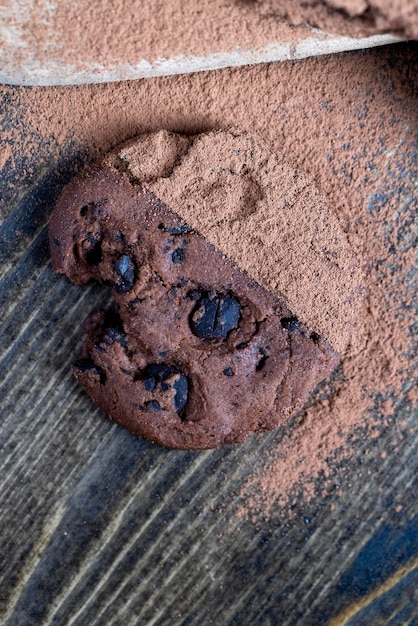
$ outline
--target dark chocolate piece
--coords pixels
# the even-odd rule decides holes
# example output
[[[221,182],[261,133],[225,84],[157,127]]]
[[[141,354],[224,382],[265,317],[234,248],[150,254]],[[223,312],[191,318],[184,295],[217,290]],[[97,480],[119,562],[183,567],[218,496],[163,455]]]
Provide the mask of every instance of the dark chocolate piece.
[[[177,248],[173,251],[172,256],[172,262],[175,264],[179,264],[184,258],[184,249],[180,248]]]
[[[135,281],[135,265],[132,259],[127,255],[123,255],[114,263],[114,268],[117,278],[114,287],[118,294],[125,293],[131,291],[134,285]]]
[[[179,413],[183,410],[187,403],[188,391],[188,386],[187,377],[181,371],[174,367],[163,363],[156,363],[148,366],[141,376],[147,392],[158,394],[173,390],[175,392],[172,398],[172,404],[175,411]]]
[[[240,315],[240,305],[236,298],[228,295],[220,294],[204,294],[198,301],[191,315],[190,322],[191,329],[194,334],[202,339],[226,339],[229,332],[238,326]]]
[[[295,317],[287,317],[281,319],[281,326],[290,332],[292,332],[296,330],[300,327],[300,323],[298,319]]]

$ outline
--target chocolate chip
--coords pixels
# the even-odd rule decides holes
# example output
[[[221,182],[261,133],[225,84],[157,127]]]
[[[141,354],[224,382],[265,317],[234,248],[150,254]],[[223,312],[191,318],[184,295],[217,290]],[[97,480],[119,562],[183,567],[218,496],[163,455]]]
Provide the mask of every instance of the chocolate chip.
[[[149,365],[143,373],[141,377],[145,387],[146,391],[159,394],[163,394],[167,392],[172,388],[175,392],[173,402],[173,407],[176,412],[180,413],[186,405],[188,398],[188,381],[186,376],[177,368],[167,364],[161,363]]]
[[[301,323],[296,317],[287,317],[280,320],[282,327],[290,332],[294,332],[295,331],[300,327]]]
[[[320,336],[315,332],[312,332],[310,335],[310,339],[316,344],[318,344],[320,340]]]
[[[156,382],[155,378],[148,378],[143,381],[146,391],[151,392],[155,389],[156,383]]]
[[[90,373],[100,378],[100,383],[105,385],[106,379],[106,372],[101,368],[97,366],[91,358],[83,358],[76,360],[73,364],[73,369],[77,370],[82,373]]]
[[[164,380],[170,376],[176,369],[171,366],[167,364],[163,363],[158,363],[154,364],[150,364],[146,369],[147,374],[154,378],[158,380]]]
[[[118,328],[111,327],[106,329],[103,341],[108,345],[114,342],[116,342],[124,348],[128,348],[127,340],[126,335],[123,331]]]
[[[194,289],[194,290],[189,291],[186,296],[187,299],[189,300],[198,301],[201,296],[201,292],[198,290]]]
[[[220,338],[225,339],[230,331],[237,327],[240,317],[240,304],[234,297],[222,294],[203,294],[197,302],[190,316],[190,326],[193,333],[201,339],[216,339]]]
[[[186,405],[188,398],[188,382],[186,377],[184,374],[180,374],[174,382],[172,386],[176,393],[175,394],[173,402],[175,411],[179,413],[183,410]]]
[[[184,258],[184,250],[181,248],[177,248],[173,251],[172,256],[172,262],[175,264],[179,264]]]
[[[117,282],[114,283],[114,287],[117,293],[125,293],[130,291],[133,287],[135,283],[135,265],[132,259],[127,255],[123,255],[114,263],[114,269],[117,276]]]
[[[185,223],[183,223],[175,227],[167,227],[162,223],[160,223],[158,227],[160,231],[166,232],[172,235],[180,235],[188,233],[193,232],[193,229]]]
[[[223,374],[226,376],[230,377],[234,375],[232,368],[226,368],[223,370]]]

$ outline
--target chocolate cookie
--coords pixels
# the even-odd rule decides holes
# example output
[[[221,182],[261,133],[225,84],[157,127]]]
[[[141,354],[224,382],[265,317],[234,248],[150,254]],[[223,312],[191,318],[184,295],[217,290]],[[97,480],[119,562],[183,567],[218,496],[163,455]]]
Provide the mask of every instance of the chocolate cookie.
[[[84,283],[93,278],[107,283],[112,289],[115,305],[110,311],[93,313],[85,323],[86,340],[83,353],[73,366],[75,376],[98,406],[114,421],[151,441],[173,448],[200,449],[244,441],[250,433],[272,430],[301,408],[316,384],[331,373],[339,361],[339,354],[315,332],[311,332],[281,300],[258,284],[145,187],[136,183],[135,178],[114,165],[114,157],[109,157],[105,163],[86,170],[67,185],[56,206],[50,222],[50,239],[53,270],[66,274],[74,284]],[[173,151],[173,164],[189,143],[176,135],[177,149]]]

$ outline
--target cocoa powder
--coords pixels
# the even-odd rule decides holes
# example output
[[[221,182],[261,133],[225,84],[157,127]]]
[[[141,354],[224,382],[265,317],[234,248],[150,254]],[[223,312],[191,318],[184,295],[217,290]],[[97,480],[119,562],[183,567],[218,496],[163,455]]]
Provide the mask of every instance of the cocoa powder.
[[[363,280],[359,266],[339,225],[326,200],[306,177],[274,154],[268,144],[255,136],[232,130],[214,132],[192,138],[189,146],[180,143],[180,137],[163,131],[155,135],[145,135],[141,141],[119,151],[118,157],[134,178],[152,192],[226,256],[237,264],[252,278],[287,304],[292,312],[313,331],[324,337],[340,353],[344,352],[352,336],[357,321]]]
[[[276,502],[286,502],[293,486],[299,482],[306,497],[313,497],[313,485],[320,472],[326,478],[330,473],[329,459],[353,454],[350,439],[357,426],[367,426],[370,437],[378,435],[378,428],[392,412],[392,399],[402,392],[414,403],[412,369],[416,359],[411,351],[411,329],[415,320],[411,287],[414,267],[412,208],[417,206],[417,187],[412,183],[416,172],[411,141],[418,130],[416,114],[417,48],[410,45],[393,53],[390,49],[297,62],[264,65],[168,78],[72,88],[1,88],[2,95],[12,101],[16,116],[5,139],[12,153],[5,152],[6,167],[25,157],[29,178],[41,174],[32,170],[31,159],[48,142],[39,166],[70,152],[84,151],[86,162],[97,158],[118,144],[140,133],[164,128],[189,135],[213,129],[236,127],[261,137],[295,169],[309,176],[327,200],[366,274],[366,295],[355,340],[345,355],[331,394],[319,399],[286,433],[280,447],[254,471],[242,493],[244,515],[253,509],[267,515]],[[383,399],[379,425],[370,419],[369,411],[379,396]]]
[[[310,0],[255,0],[262,16],[276,15],[278,19],[286,19],[291,25],[298,25],[307,23],[320,28],[330,33],[338,33],[355,37],[367,36],[376,33],[390,32],[418,39],[418,0],[319,0]]]
[[[320,1],[284,0],[213,0],[208,4],[191,0],[172,0],[168,2],[152,0],[136,0],[128,4],[120,0],[80,0],[76,3],[65,1],[53,5],[45,0],[40,0],[27,6],[11,6],[5,13],[5,26],[0,31],[0,43],[8,64],[14,64],[16,76],[19,76],[19,65],[53,74],[61,68],[73,67],[74,72],[87,70],[102,72],[114,66],[118,66],[119,80],[128,77],[131,67],[143,63],[147,65],[182,56],[198,57],[240,49],[258,50],[274,43],[298,42],[313,36],[312,27],[319,27],[327,33],[349,35],[355,37],[388,32],[418,38],[418,0],[370,0],[324,0]]]
[[[28,7],[12,5],[5,12],[5,27],[0,29],[0,45],[9,70],[14,69],[13,76],[18,77],[23,66],[35,72],[58,75],[60,70],[77,72],[101,73],[116,67],[119,80],[130,77],[133,66],[142,64],[147,67],[165,60],[183,57],[204,57],[209,54],[237,51],[237,47],[254,50],[267,46],[273,42],[287,43],[312,37],[312,29],[304,25],[289,27],[286,21],[275,16],[265,17],[249,2],[214,0],[208,4],[193,0],[173,0],[169,2],[150,0],[136,0],[127,4],[121,0],[80,0],[76,3],[64,1],[53,5],[45,0],[39,0]]]

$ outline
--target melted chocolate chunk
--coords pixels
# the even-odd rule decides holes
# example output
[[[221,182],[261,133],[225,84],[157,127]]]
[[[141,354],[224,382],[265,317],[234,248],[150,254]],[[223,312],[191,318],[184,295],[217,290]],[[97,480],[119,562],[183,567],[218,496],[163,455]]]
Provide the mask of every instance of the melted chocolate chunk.
[[[172,254],[172,262],[175,264],[179,264],[184,258],[184,249],[180,248],[178,248],[174,250]]]
[[[177,368],[163,363],[159,364],[152,364],[147,367],[141,377],[146,390],[151,393],[163,394],[173,389],[175,392],[173,399],[173,408],[178,414],[183,410],[187,403],[188,395],[188,381],[186,376]]]
[[[114,287],[117,293],[125,293],[130,291],[133,287],[135,283],[135,265],[132,259],[127,255],[123,255],[114,263],[114,269],[117,276],[117,280],[114,284]]]
[[[240,304],[234,297],[222,294],[205,294],[201,296],[191,314],[190,319],[190,326],[193,334],[202,339],[225,339],[230,331],[238,327],[240,316]]]
[[[146,391],[150,392],[154,391],[154,390],[156,386],[156,379],[154,378],[148,378],[143,380]]]
[[[88,358],[83,358],[76,360],[73,364],[73,368],[83,374],[90,373],[99,378],[102,385],[106,383],[106,374],[104,370],[96,365],[92,359],[87,357]]]
[[[179,413],[183,410],[186,405],[188,397],[188,382],[186,376],[183,374],[179,374],[179,375],[172,385],[173,388],[176,392],[174,398],[174,408],[177,413]]]
[[[320,337],[316,332],[312,332],[310,335],[310,339],[314,342],[312,343],[318,344],[320,341]]]
[[[301,323],[296,317],[287,317],[280,320],[282,327],[290,332],[294,332],[295,331],[300,327]]]
[[[127,348],[128,346],[127,342],[126,335],[123,331],[118,328],[110,327],[106,329],[105,334],[103,340],[107,345],[109,345],[114,342],[119,343],[122,347]]]
[[[193,232],[193,229],[189,226],[187,224],[183,223],[178,226],[174,227],[167,227],[162,223],[160,223],[158,227],[160,231],[166,232],[172,235],[180,235]]]

